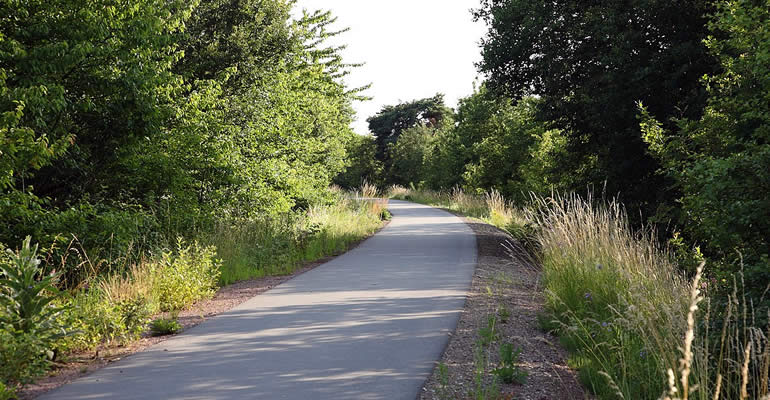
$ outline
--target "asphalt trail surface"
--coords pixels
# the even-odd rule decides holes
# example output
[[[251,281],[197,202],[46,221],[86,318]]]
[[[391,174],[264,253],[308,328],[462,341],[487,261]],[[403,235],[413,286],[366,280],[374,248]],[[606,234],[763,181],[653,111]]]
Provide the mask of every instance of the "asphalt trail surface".
[[[393,220],[386,228],[351,251],[268,291],[173,338],[119,361],[45,395],[40,399],[358,399],[414,399],[442,353],[463,309],[476,261],[476,242],[472,230],[458,218],[442,210],[403,201],[390,201]]]

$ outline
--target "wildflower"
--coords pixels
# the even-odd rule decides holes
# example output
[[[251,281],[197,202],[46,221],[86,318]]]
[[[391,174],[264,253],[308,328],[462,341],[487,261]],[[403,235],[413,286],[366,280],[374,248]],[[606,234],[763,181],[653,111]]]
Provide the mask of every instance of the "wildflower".
[[[642,350],[641,352],[640,350],[639,356],[640,358],[645,359],[646,359],[646,354],[648,353],[644,350]]]
[[[589,292],[588,292],[584,294],[584,298],[587,300],[591,300],[592,298],[592,294]]]

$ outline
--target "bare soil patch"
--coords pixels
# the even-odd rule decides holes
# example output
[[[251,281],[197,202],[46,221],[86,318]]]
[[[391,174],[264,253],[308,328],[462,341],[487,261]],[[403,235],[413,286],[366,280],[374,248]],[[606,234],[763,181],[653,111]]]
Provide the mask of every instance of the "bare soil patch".
[[[471,399],[476,387],[474,353],[480,330],[488,325],[488,316],[498,315],[501,307],[508,310],[509,315],[506,321],[497,323],[496,329],[500,336],[489,346],[487,367],[484,376],[484,385],[493,385],[493,377],[490,372],[499,362],[498,346],[505,341],[521,349],[518,366],[528,374],[523,384],[500,384],[499,388],[502,399],[548,400],[559,399],[580,399],[591,398],[576,379],[576,372],[566,365],[567,353],[560,347],[558,338],[539,329],[537,315],[543,311],[543,298],[540,283],[541,271],[522,257],[512,257],[506,247],[516,246],[515,240],[505,232],[493,226],[465,218],[465,222],[471,227],[476,235],[478,248],[478,264],[474,274],[471,290],[457,328],[450,341],[440,361],[446,368],[447,373],[442,376],[437,368],[424,385],[419,400],[448,399]]]
[[[124,357],[141,351],[153,345],[164,341],[176,335],[158,336],[151,336],[148,329],[139,340],[122,345],[102,346],[93,351],[67,355],[67,363],[58,363],[48,376],[39,378],[36,382],[25,386],[18,394],[21,400],[33,399],[49,391],[57,388],[119,360]],[[276,286],[327,262],[361,244],[367,237],[350,245],[346,250],[338,254],[314,261],[306,264],[294,271],[291,275],[266,277],[238,282],[219,289],[213,298],[198,302],[192,307],[179,313],[178,320],[183,327],[180,333],[205,321],[212,316],[228,311],[250,299],[271,289]],[[164,312],[152,318],[169,317]],[[380,229],[387,227],[387,220]]]

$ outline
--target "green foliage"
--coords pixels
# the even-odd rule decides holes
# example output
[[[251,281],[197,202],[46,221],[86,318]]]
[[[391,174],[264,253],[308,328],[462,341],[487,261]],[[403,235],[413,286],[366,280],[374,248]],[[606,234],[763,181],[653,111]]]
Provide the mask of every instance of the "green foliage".
[[[484,347],[477,343],[474,349],[474,363],[473,368],[474,386],[469,390],[468,397],[477,400],[492,400],[500,398],[500,390],[498,382],[496,380],[489,383],[485,380],[486,371],[489,363],[489,358]]]
[[[720,3],[709,25],[712,34],[705,42],[714,57],[719,60],[721,72],[705,76],[709,97],[703,116],[698,119],[676,119],[680,134],[674,135],[648,111],[648,104],[640,105],[641,126],[650,150],[662,163],[662,172],[671,180],[673,188],[678,192],[681,209],[662,210],[660,218],[674,218],[682,227],[683,233],[689,243],[699,243],[705,257],[724,265],[728,273],[744,268],[752,297],[759,299],[770,281],[768,256],[770,252],[770,223],[767,218],[770,209],[767,194],[770,189],[770,144],[770,102],[768,98],[770,87],[770,30],[768,26],[770,15],[767,2],[729,1]]]
[[[55,302],[65,295],[56,289],[55,284],[58,277],[54,274],[44,275],[39,267],[40,261],[37,255],[37,245],[31,246],[31,238],[27,236],[18,252],[7,251],[10,255],[10,263],[0,262],[0,319],[0,323],[9,325],[14,332],[20,332],[36,336],[43,345],[48,345],[55,340],[68,334],[67,327],[60,324],[59,317],[65,308],[55,307]]]
[[[203,247],[196,242],[191,245],[185,245],[180,239],[174,252],[164,252],[159,262],[151,267],[155,275],[153,289],[161,310],[166,311],[176,311],[184,308],[199,300],[210,297],[214,294],[220,273],[221,261],[215,258],[217,250],[213,247]]]
[[[497,322],[497,315],[488,315],[487,318],[487,325],[479,329],[479,335],[478,344],[482,347],[488,347],[492,343],[498,339]]]
[[[142,255],[182,235],[188,238],[214,228],[219,218],[265,218],[329,199],[328,184],[346,165],[345,145],[351,140],[352,103],[359,89],[347,90],[341,79],[352,66],[342,62],[338,48],[324,46],[324,40],[340,33],[330,29],[335,20],[330,13],[314,12],[293,21],[290,12],[293,2],[283,0],[215,1],[200,2],[139,0],[124,8],[105,0],[82,3],[75,0],[3,2],[0,12],[7,17],[0,26],[0,213],[4,223],[0,228],[0,240],[9,243],[30,235],[56,250],[48,260],[64,273],[64,287],[75,287],[95,272],[78,270],[83,262],[67,255],[72,236],[96,264],[112,268],[138,261]],[[67,266],[57,265],[66,257],[72,262]]]
[[[369,235],[381,226],[381,216],[385,209],[369,202],[349,200],[339,195],[332,205],[314,205],[307,211],[275,218],[255,220],[235,225],[222,223],[208,241],[216,246],[218,255],[223,261],[220,284],[228,284],[241,280],[265,276],[290,274],[302,263],[342,252],[351,244]]]
[[[12,400],[17,398],[15,391],[7,386],[0,379],[0,400]]]
[[[497,315],[498,315],[500,322],[500,323],[505,324],[507,323],[511,315],[510,310],[506,307],[504,305],[499,307]]]
[[[484,88],[462,102],[458,114],[458,134],[467,138],[475,138],[467,143],[471,151],[470,161],[465,165],[464,182],[466,187],[482,191],[497,190],[510,199],[519,201],[526,200],[529,196],[529,192],[545,193],[564,186],[568,178],[560,177],[555,173],[557,157],[563,155],[565,143],[561,131],[548,129],[547,125],[536,118],[536,109],[540,102],[534,98],[525,98],[516,103],[508,99],[496,96]]]
[[[384,186],[384,165],[376,156],[376,146],[375,139],[370,136],[366,136],[354,135],[348,143],[347,147],[348,159],[349,164],[343,173],[334,178],[334,182],[344,188],[349,189],[359,188],[365,182],[378,186]]]
[[[495,375],[503,382],[508,384],[513,383],[523,384],[528,374],[520,369],[518,365],[518,359],[521,353],[521,349],[518,347],[514,350],[513,344],[509,343],[502,343],[500,346],[500,362],[498,367],[490,372]]]
[[[635,121],[636,111],[635,102],[641,100],[648,104],[652,113],[672,127],[667,119],[674,117],[698,118],[706,97],[699,78],[716,70],[716,64],[701,42],[707,33],[707,14],[713,10],[712,2],[705,0],[678,2],[647,0],[630,3],[616,2],[585,3],[580,1],[564,0],[549,2],[533,2],[521,0],[484,0],[474,17],[487,23],[490,31],[482,41],[481,72],[489,76],[487,83],[492,89],[517,99],[535,94],[541,99],[536,108],[538,119],[562,130],[566,137],[567,150],[559,155],[557,162],[559,175],[570,176],[572,181],[568,189],[582,191],[588,186],[603,187],[612,195],[619,194],[630,209],[644,209],[649,216],[661,201],[671,201],[671,193],[666,192],[663,178],[654,174],[660,164],[647,153]]]
[[[142,298],[130,298],[122,299],[112,298],[99,289],[92,289],[75,294],[69,305],[69,311],[62,316],[68,324],[77,330],[75,335],[57,342],[57,347],[63,351],[70,351],[89,350],[104,343],[111,344],[115,343],[122,344],[138,339],[144,330],[150,316],[152,309],[148,299]]]
[[[432,128],[438,128],[451,125],[452,117],[452,111],[445,106],[442,93],[432,97],[383,107],[377,114],[367,119],[369,129],[375,137],[377,145],[377,157],[386,162],[386,166],[390,166],[388,151],[389,147],[396,143],[402,133],[411,128],[422,125]]]
[[[175,334],[179,332],[182,328],[181,324],[179,323],[177,319],[172,317],[173,318],[158,318],[154,320],[150,323],[150,329],[153,336],[162,336],[166,335]]]
[[[407,185],[411,184],[418,185],[424,178],[425,158],[429,154],[433,135],[435,131],[434,129],[423,125],[418,125],[406,129],[401,133],[397,141],[390,146],[388,153],[390,156],[391,166],[388,172],[389,182],[400,185]]]
[[[423,189],[445,190],[459,185],[478,194],[495,189],[513,200],[528,200],[528,192],[544,193],[566,186],[570,179],[559,174],[556,160],[566,152],[566,139],[560,130],[548,129],[549,125],[538,120],[535,114],[540,101],[534,98],[526,98],[516,102],[491,92],[483,85],[474,94],[460,101],[455,126],[447,124],[438,127],[428,124],[419,124],[402,129],[397,139],[388,145],[386,183],[407,186],[411,184]]]
[[[44,275],[39,265],[40,261],[37,255],[37,245],[31,246],[31,238],[27,237],[17,252],[7,250],[7,259],[0,258],[0,382],[7,384],[25,383],[47,369],[49,361],[55,357],[54,348],[56,341],[72,334],[71,327],[62,321],[61,314],[68,308],[55,306],[64,295],[54,287],[58,276],[53,274]]]
[[[35,334],[16,330],[9,326],[0,326],[0,396],[2,396],[6,385],[10,388],[17,384],[27,383],[35,377],[46,371],[49,365],[49,361],[46,352],[46,345]]]

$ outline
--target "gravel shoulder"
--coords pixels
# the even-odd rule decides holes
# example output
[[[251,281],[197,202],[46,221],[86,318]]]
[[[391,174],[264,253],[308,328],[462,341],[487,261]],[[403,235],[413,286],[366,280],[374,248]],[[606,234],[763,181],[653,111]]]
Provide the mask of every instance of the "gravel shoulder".
[[[477,387],[475,353],[476,343],[480,336],[479,331],[488,325],[488,315],[498,315],[501,308],[508,309],[509,315],[506,322],[497,324],[498,339],[489,346],[487,364],[484,375],[484,386],[489,387],[493,384],[490,370],[495,368],[499,361],[498,349],[501,342],[508,342],[521,349],[518,365],[528,376],[523,384],[500,384],[499,389],[503,399],[547,400],[558,399],[581,399],[590,398],[576,378],[576,372],[566,365],[567,353],[559,344],[558,338],[539,329],[536,315],[543,311],[543,301],[540,270],[520,257],[512,257],[507,249],[516,245],[513,238],[505,232],[493,226],[466,218],[465,222],[472,228],[477,237],[478,263],[474,275],[471,289],[458,325],[440,361],[446,368],[446,373],[442,375],[437,368],[424,385],[419,400],[475,398],[471,394]]]
[[[146,331],[140,340],[118,345],[103,345],[92,351],[68,355],[68,361],[56,365],[49,375],[38,379],[34,383],[27,385],[20,391],[19,396],[21,400],[34,399],[50,391],[96,371],[127,356],[144,350],[155,344],[160,343],[178,335],[152,336]],[[179,313],[178,320],[183,328],[179,334],[207,320],[212,317],[232,309],[252,298],[265,292],[295,277],[311,270],[358,246],[364,241],[384,228],[389,223],[386,221],[378,231],[369,236],[351,244],[347,249],[335,255],[307,263],[289,275],[279,276],[271,276],[243,281],[220,288],[212,298],[198,302],[190,308]],[[169,317],[164,313],[152,317]]]

